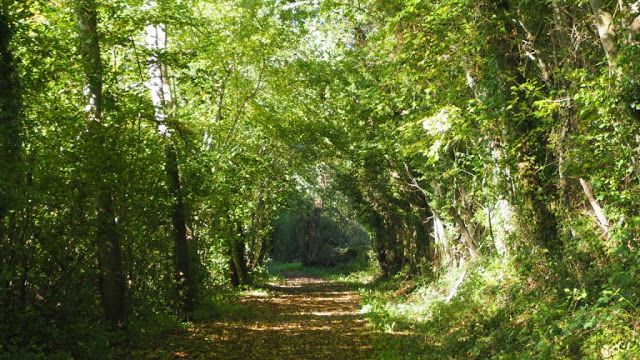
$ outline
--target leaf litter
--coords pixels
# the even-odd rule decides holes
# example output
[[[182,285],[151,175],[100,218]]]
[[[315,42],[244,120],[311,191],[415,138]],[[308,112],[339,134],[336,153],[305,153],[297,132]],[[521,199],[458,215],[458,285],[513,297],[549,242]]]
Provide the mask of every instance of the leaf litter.
[[[239,305],[244,307],[246,311],[226,315],[209,322],[194,324],[185,331],[178,331],[152,345],[153,349],[139,350],[128,354],[127,359],[235,359],[241,360],[258,359],[370,359],[375,355],[372,343],[373,332],[367,325],[367,321],[359,313],[359,300],[357,295],[344,284],[289,271],[283,273],[285,283],[269,283],[267,291],[250,291],[239,299]]]

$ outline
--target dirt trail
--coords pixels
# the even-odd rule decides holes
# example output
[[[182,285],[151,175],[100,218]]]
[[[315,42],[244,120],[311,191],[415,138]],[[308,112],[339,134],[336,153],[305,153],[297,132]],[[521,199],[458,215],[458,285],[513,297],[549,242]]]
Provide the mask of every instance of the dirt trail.
[[[370,359],[374,357],[371,342],[371,333],[366,326],[366,322],[358,313],[358,297],[343,285],[293,272],[285,272],[286,284],[270,284],[268,297],[264,292],[251,292],[241,299],[242,305],[248,309],[237,315],[224,316],[218,321],[196,325],[189,330],[189,335],[182,334],[173,336],[162,342],[163,349],[155,349],[156,354],[165,359],[235,359],[242,360],[261,359]]]

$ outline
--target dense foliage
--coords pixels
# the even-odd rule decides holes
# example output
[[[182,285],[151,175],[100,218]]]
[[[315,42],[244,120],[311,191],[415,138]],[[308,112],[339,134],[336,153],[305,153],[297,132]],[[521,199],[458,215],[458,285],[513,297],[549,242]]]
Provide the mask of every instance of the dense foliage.
[[[110,358],[120,346],[150,325],[192,318],[231,285],[246,285],[271,256],[283,259],[300,255],[302,263],[330,265],[361,253],[371,239],[372,253],[384,278],[405,274],[418,283],[416,293],[407,298],[373,293],[367,301],[372,320],[383,328],[400,320],[417,327],[430,346],[409,348],[417,358],[424,350],[445,358],[620,358],[640,356],[637,339],[639,308],[640,162],[640,2],[588,0],[295,1],[275,0],[98,0],[22,1],[0,0],[0,357]],[[420,304],[420,317],[399,309],[408,304]]]

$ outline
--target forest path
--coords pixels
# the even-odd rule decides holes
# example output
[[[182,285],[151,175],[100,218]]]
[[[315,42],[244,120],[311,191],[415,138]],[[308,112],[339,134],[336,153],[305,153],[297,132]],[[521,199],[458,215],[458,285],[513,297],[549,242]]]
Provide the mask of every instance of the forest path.
[[[269,283],[268,292],[260,291],[249,292],[239,300],[245,309],[237,314],[225,315],[218,320],[192,326],[187,334],[183,333],[174,335],[162,342],[163,349],[155,349],[155,354],[163,354],[162,359],[235,359],[239,360],[264,359],[369,359],[373,358],[372,331],[366,327],[366,321],[358,312],[359,304],[357,295],[343,284],[294,272],[283,272],[286,284]]]

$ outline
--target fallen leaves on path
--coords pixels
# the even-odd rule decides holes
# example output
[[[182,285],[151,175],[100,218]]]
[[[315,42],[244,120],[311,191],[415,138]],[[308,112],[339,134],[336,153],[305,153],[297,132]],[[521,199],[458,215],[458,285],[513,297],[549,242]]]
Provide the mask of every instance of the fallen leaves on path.
[[[195,324],[186,332],[176,333],[157,345],[152,352],[140,351],[133,353],[131,358],[184,359],[236,359],[240,360],[259,359],[367,359],[374,358],[370,332],[367,328],[366,321],[358,313],[358,299],[356,295],[341,284],[292,272],[283,274],[287,280],[285,284],[269,284],[269,293],[257,291],[247,293],[240,301],[248,310],[243,316],[235,315],[223,316],[220,320],[202,324]]]

